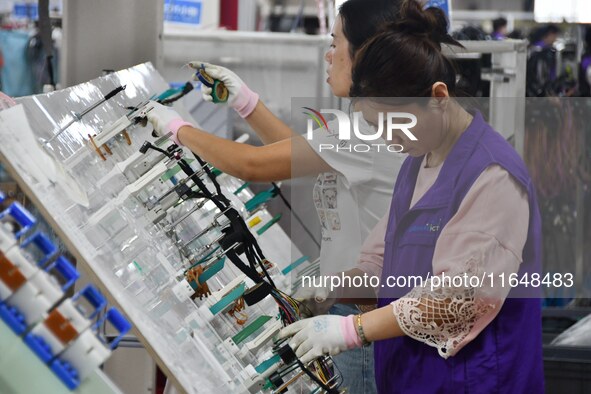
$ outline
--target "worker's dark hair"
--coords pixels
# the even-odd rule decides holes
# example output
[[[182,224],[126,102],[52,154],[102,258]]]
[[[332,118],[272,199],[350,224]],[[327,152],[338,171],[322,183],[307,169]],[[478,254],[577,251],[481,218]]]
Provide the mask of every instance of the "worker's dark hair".
[[[553,24],[548,24],[550,25],[545,25],[533,30],[529,35],[529,39],[530,43],[535,45],[538,41],[542,40],[550,34],[559,34],[561,31],[559,27]]]
[[[450,95],[455,95],[456,83],[456,71],[454,65],[442,52],[441,43],[461,47],[463,46],[449,35],[447,29],[447,20],[442,10],[438,8],[427,8],[425,11],[417,0],[404,0],[401,6],[399,17],[396,21],[388,25],[386,29],[369,40],[357,53],[354,60],[350,97],[430,97],[433,83],[440,81],[447,85]]]
[[[553,24],[549,24],[543,28],[543,32],[542,37],[544,37],[548,35],[549,34],[559,34],[561,31],[559,27]]]
[[[507,25],[507,19],[503,17],[499,17],[499,18],[493,20],[492,22],[493,28],[493,32],[497,32],[500,28],[508,26]]]
[[[383,26],[396,20],[399,11],[401,0],[348,0],[341,5],[339,9],[339,13],[343,26],[343,33],[349,44],[351,59],[363,44],[381,30]]]

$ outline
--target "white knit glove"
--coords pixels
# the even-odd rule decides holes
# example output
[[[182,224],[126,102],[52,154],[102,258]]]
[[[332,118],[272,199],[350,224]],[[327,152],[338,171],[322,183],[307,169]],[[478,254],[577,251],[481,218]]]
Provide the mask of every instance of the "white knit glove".
[[[344,351],[362,346],[361,340],[358,336],[355,328],[354,315],[345,316],[331,315],[323,315],[298,321],[282,329],[278,335],[278,339],[287,338],[293,336],[289,341],[290,346],[302,363],[306,364],[318,357],[325,355],[336,355]]]
[[[243,118],[247,117],[254,111],[259,99],[259,95],[248,88],[241,78],[232,71],[224,67],[200,61],[192,61],[188,65],[196,70],[203,68],[206,73],[214,79],[222,81],[228,90],[229,95],[228,100],[228,104]],[[202,95],[204,100],[211,102],[213,101],[212,88],[202,83],[201,88]],[[199,78],[195,77],[196,81]]]
[[[154,130],[158,136],[163,136],[170,134],[169,138],[176,144],[180,146],[182,145],[177,137],[178,130],[183,126],[192,126],[192,124],[184,121],[180,115],[171,108],[154,101],[150,101],[148,106],[152,108],[147,114],[148,121],[152,124]]]

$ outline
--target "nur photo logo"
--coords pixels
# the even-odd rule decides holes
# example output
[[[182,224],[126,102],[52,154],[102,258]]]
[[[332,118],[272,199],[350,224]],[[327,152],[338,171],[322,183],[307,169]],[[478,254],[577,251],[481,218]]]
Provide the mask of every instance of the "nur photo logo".
[[[404,150],[403,146],[399,144],[388,144],[392,139],[395,130],[400,130],[410,141],[417,141],[416,137],[410,130],[417,125],[417,119],[415,115],[405,112],[380,112],[376,128],[363,130],[360,127],[362,116],[361,112],[352,112],[352,122],[349,115],[343,111],[334,109],[322,109],[318,111],[308,107],[303,107],[304,113],[308,116],[306,137],[309,141],[314,139],[315,130],[322,129],[340,141],[351,141],[353,135],[357,140],[366,141],[376,141],[383,139],[387,143],[358,143],[345,145],[337,143],[333,144],[319,144],[319,151],[328,150],[343,150],[359,152],[367,152],[376,148],[379,152],[382,147],[393,153],[398,153]],[[330,124],[337,130],[331,130],[324,114],[333,115],[336,121]]]

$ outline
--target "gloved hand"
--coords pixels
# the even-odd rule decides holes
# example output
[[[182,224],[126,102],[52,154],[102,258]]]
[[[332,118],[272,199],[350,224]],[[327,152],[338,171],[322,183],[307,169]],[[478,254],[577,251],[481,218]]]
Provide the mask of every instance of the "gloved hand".
[[[148,105],[152,107],[152,108],[147,114],[148,121],[152,124],[157,135],[164,136],[170,133],[171,134],[169,138],[176,144],[180,146],[182,145],[178,139],[177,134],[179,129],[183,126],[191,126],[193,127],[191,123],[185,122],[179,114],[171,108],[154,101],[150,101]]]
[[[248,117],[254,111],[259,99],[259,95],[248,88],[248,86],[243,82],[239,76],[227,68],[200,61],[193,61],[188,64],[197,71],[203,67],[206,73],[213,78],[222,81],[228,90],[229,95],[228,100],[230,107],[237,111],[242,118]],[[212,88],[202,84],[201,88],[203,99],[210,102],[213,102],[212,92]]]
[[[309,317],[326,314],[329,310],[338,300],[342,292],[342,289],[338,288],[331,291],[329,287],[325,286],[318,287],[316,286],[309,286],[301,287],[291,296],[302,303],[302,308],[300,308],[302,315]],[[319,283],[313,281],[311,283]]]
[[[347,350],[360,347],[362,346],[362,342],[357,333],[355,327],[355,316],[322,315],[311,318],[298,321],[282,329],[278,335],[278,339],[287,338],[293,336],[289,341],[290,347],[294,350],[297,357],[305,364],[322,355],[335,355]]]

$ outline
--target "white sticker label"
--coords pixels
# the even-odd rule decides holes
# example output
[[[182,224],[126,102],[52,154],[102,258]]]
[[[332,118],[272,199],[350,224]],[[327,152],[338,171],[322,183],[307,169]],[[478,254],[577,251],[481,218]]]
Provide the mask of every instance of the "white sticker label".
[[[190,297],[194,292],[193,288],[191,286],[187,281],[188,280],[183,279],[183,280],[175,285],[172,289],[173,292],[178,299],[182,302],[183,302],[190,298]]]

